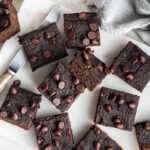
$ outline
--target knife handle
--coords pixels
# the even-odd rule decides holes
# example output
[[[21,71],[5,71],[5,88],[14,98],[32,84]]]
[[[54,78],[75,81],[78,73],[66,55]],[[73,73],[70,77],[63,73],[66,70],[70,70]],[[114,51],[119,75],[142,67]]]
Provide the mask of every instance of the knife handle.
[[[1,93],[11,79],[14,75],[14,73],[12,71],[8,70],[0,77],[0,93]]]

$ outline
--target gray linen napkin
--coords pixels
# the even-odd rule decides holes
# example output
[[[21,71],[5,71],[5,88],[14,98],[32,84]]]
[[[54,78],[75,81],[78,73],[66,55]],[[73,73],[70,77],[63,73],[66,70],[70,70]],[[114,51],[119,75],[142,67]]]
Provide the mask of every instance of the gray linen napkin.
[[[129,37],[141,42],[150,46],[150,0],[86,0],[86,3],[87,5],[91,10],[96,9],[99,11],[101,18],[101,29],[106,31],[107,32],[111,33],[124,34],[128,36]]]

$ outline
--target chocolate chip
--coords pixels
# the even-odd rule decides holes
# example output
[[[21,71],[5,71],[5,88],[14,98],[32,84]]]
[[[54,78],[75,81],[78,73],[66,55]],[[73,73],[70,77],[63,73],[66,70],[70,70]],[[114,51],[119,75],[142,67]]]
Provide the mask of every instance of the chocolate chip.
[[[13,113],[12,116],[13,121],[14,120],[18,120],[19,118],[17,113]]]
[[[123,66],[123,70],[122,68],[123,72],[124,73],[128,73],[130,70],[131,69],[127,66]]]
[[[125,99],[123,97],[119,97],[118,101],[117,101],[119,105],[122,105],[124,103]]]
[[[100,65],[95,68],[100,72],[103,72],[103,66]]]
[[[96,150],[100,150],[101,146],[101,143],[99,142],[94,142],[94,147]]]
[[[37,130],[35,131],[39,131],[41,127],[41,124],[37,124],[39,125],[36,125],[35,129]]]
[[[15,80],[13,83],[14,86],[20,86],[21,82],[20,80]]]
[[[51,145],[47,145],[46,148],[45,146],[43,150],[52,150],[52,149]]]
[[[98,127],[94,127],[94,133],[97,135],[99,135],[101,132],[99,128]]]
[[[90,61],[88,60],[87,59],[86,64],[87,68],[91,68],[92,66]]]
[[[68,36],[70,40],[74,40],[76,36],[74,32],[70,32],[69,31]]]
[[[60,136],[62,135],[62,130],[58,130],[60,129],[56,130],[55,133],[54,131],[55,135]]]
[[[11,87],[11,94],[13,95],[17,94],[17,88],[13,87]]]
[[[107,66],[105,69],[105,72],[107,75],[111,73],[111,71]]]
[[[89,56],[85,51],[83,51],[83,55],[85,60],[89,60],[90,57]]]
[[[42,137],[38,136],[37,138],[37,142],[39,145],[43,143],[43,141],[44,141]]]
[[[74,85],[78,85],[80,82],[81,81],[77,78],[73,80]]]
[[[6,118],[8,114],[7,113],[6,111],[2,111],[1,113],[0,111],[0,117]]]
[[[87,46],[90,44],[90,40],[89,39],[85,37],[82,42],[83,42],[84,45]]]
[[[130,101],[132,102],[128,102],[128,105],[132,110],[136,108],[136,102]]]
[[[89,32],[88,33],[88,38],[91,39],[91,40],[96,38],[96,36],[95,32],[91,31]]]
[[[143,144],[142,146],[142,150],[150,150],[150,145],[148,144]]]
[[[134,81],[134,74],[128,74],[127,77],[127,79],[132,81],[133,79]]]
[[[10,13],[8,9],[4,9],[4,13],[7,15]]]
[[[0,22],[1,27],[3,27],[3,28],[7,27],[9,23],[7,19],[3,20]]]
[[[41,130],[42,133],[47,133],[48,131],[48,127],[45,125],[44,125]]]
[[[89,55],[93,55],[94,51],[89,48],[87,48],[87,52]]]
[[[146,61],[146,57],[144,56],[140,56],[140,62],[143,63]]]
[[[4,102],[4,106],[6,107],[10,107],[11,106],[11,102],[8,100]]]
[[[64,26],[65,30],[70,30],[72,27],[72,22],[68,21],[69,22],[65,22]]]
[[[43,53],[43,55],[45,58],[49,58],[51,56],[51,52],[49,50],[45,50]]]
[[[60,79],[60,74],[56,73],[58,74],[54,74],[53,78],[55,81],[59,81]]]
[[[132,56],[131,58],[131,62],[134,66],[138,61],[138,57],[136,56]]]
[[[50,39],[52,37],[50,32],[46,31],[45,33],[45,37],[46,39]]]
[[[60,143],[58,139],[56,139],[52,141],[53,145],[56,147],[57,147],[61,144]]]
[[[93,31],[97,31],[98,29],[98,25],[94,23],[90,23],[92,24],[89,24],[90,29]]]
[[[113,122],[116,123],[121,123],[121,117],[119,116],[117,116],[113,118]]]
[[[116,128],[123,129],[124,127],[122,123],[116,123],[115,126]]]
[[[30,106],[32,108],[36,107],[37,104],[34,102],[32,102]]]
[[[37,61],[38,60],[37,56],[31,56],[30,59],[31,62],[33,63]]]
[[[104,108],[107,112],[111,112],[112,108],[113,107],[109,104],[105,105],[104,104]]]
[[[78,84],[76,87],[77,91],[81,93],[83,93],[85,89],[83,84]]]
[[[112,94],[110,94],[108,98],[109,100],[114,101],[116,100],[116,95]]]
[[[80,13],[79,14],[79,18],[81,19],[86,17],[86,13],[84,12]]]
[[[146,121],[144,129],[146,130],[150,130],[150,124],[147,122]]]
[[[53,38],[49,40],[49,45],[52,46],[56,44],[56,40],[57,39]]]
[[[22,114],[26,114],[27,112],[27,107],[25,106],[21,108],[21,112]]]
[[[47,90],[48,88],[48,84],[45,82],[44,82],[40,85],[40,89],[43,90]]]
[[[53,99],[53,103],[55,106],[59,106],[60,104],[60,99],[59,98],[55,98]]]
[[[67,96],[64,100],[66,103],[70,104],[71,103],[73,99],[72,96]]]
[[[56,96],[56,91],[51,91],[50,93],[50,97],[54,96],[55,94]]]
[[[37,38],[32,38],[32,41],[31,39],[32,44],[36,45],[39,44],[39,39]]]
[[[113,147],[109,146],[108,146],[106,150],[114,150]]]
[[[60,81],[58,84],[59,89],[64,89],[65,87],[65,82],[64,81]]]
[[[104,95],[104,93],[102,91],[100,94],[101,99]]]
[[[92,39],[92,44],[95,45],[99,45],[100,43],[101,42],[95,39],[93,41]]]
[[[59,121],[61,122],[58,122],[57,127],[59,129],[64,129],[65,125],[63,121]]]

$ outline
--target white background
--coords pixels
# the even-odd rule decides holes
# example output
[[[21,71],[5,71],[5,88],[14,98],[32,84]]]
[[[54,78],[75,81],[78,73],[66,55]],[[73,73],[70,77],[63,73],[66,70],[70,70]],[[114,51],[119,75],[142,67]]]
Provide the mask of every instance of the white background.
[[[69,110],[69,114],[71,122],[73,133],[75,143],[77,143],[84,134],[86,133],[93,123],[94,116],[100,88],[103,86],[139,95],[141,96],[135,120],[135,122],[144,121],[142,120],[150,119],[150,108],[149,110],[150,102],[150,82],[146,87],[143,92],[144,93],[139,93],[117,77],[113,75],[109,75],[103,80],[102,84],[97,87],[92,93],[87,90],[76,100]],[[13,149],[18,150],[38,150],[36,139],[33,126],[28,132],[16,126],[7,123],[3,121],[0,121],[0,150],[9,150]],[[49,0],[25,0],[25,1],[19,13],[19,19],[21,26],[21,32],[19,35],[37,28],[46,15],[50,10],[53,7],[54,3]],[[107,64],[111,64],[119,52],[125,45],[129,41],[126,37],[119,35],[111,35],[104,32],[100,30],[101,38],[101,46],[92,48],[95,50],[95,55],[100,59]],[[37,70],[36,72],[32,73],[28,62],[16,75],[13,79],[5,89],[0,95],[0,105],[2,104],[10,86],[13,80],[18,79],[22,80],[22,87],[37,93],[39,93],[36,89],[37,87],[45,77],[52,69],[55,63],[48,65]],[[99,125],[100,128],[106,132],[109,136],[115,140],[121,145],[124,150],[138,150],[138,147],[134,130],[131,132],[124,131],[117,129],[101,126]],[[16,36],[7,41],[0,52],[0,76],[6,70],[9,63],[13,57],[14,57],[20,46],[19,45],[17,35]],[[38,112],[36,117],[47,116],[56,114],[60,113],[46,98],[42,97],[41,107]],[[62,7],[62,12],[58,22],[58,25],[63,37],[63,19],[62,15],[65,11],[65,14],[72,11]],[[76,50],[68,49],[69,57],[62,60],[66,65],[71,59],[74,53],[76,53]],[[135,41],[132,41],[140,47],[150,56],[150,48]],[[75,8],[72,9],[75,11]]]

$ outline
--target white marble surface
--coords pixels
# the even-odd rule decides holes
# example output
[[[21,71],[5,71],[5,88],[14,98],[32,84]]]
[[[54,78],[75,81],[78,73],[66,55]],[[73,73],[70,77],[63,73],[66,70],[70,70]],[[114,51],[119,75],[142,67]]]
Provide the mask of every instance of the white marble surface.
[[[71,122],[75,143],[77,143],[84,134],[88,131],[89,127],[93,124],[93,120],[95,112],[99,91],[102,86],[108,87],[127,92],[141,96],[139,104],[135,121],[136,122],[148,119],[150,119],[150,108],[149,110],[150,102],[149,98],[150,96],[150,82],[146,87],[143,93],[139,93],[121,80],[115,76],[110,75],[92,92],[87,91],[78,98],[69,110],[69,114]],[[0,150],[9,150],[13,149],[18,150],[38,150],[33,126],[28,132],[20,128],[7,123],[3,121],[0,121]],[[19,35],[23,33],[34,29],[38,27],[40,23],[54,4],[52,1],[48,0],[25,0],[25,1],[19,13],[19,19],[21,26],[21,32]],[[114,58],[129,40],[125,37],[120,35],[110,35],[100,30],[101,36],[101,46],[97,47],[94,47],[95,51],[95,55],[104,62],[108,64],[111,64]],[[18,79],[22,80],[22,87],[23,87],[37,93],[39,92],[36,89],[39,84],[45,77],[47,73],[51,70],[55,63],[48,65],[37,70],[36,72],[32,73],[28,62],[16,75],[6,88],[0,95],[0,105],[2,104],[10,86],[13,80]],[[132,132],[128,132],[112,128],[101,126],[99,124],[99,127],[120,144],[124,150],[138,150],[138,148],[134,130],[134,128]],[[9,63],[20,47],[18,42],[17,35],[6,42],[3,47],[0,51],[0,76],[6,70]],[[42,97],[41,107],[38,111],[37,116],[46,116],[60,113],[46,98]],[[70,10],[62,8],[62,13],[58,23],[59,28],[63,36],[63,21],[62,14],[68,12]],[[69,62],[73,55],[77,51],[69,49],[68,52],[70,56],[62,60],[65,64]],[[141,47],[149,56],[150,54],[150,48],[146,46],[139,43],[132,41]],[[69,5],[71,10],[75,12],[75,7]],[[80,7],[76,10],[78,11],[82,10]]]

